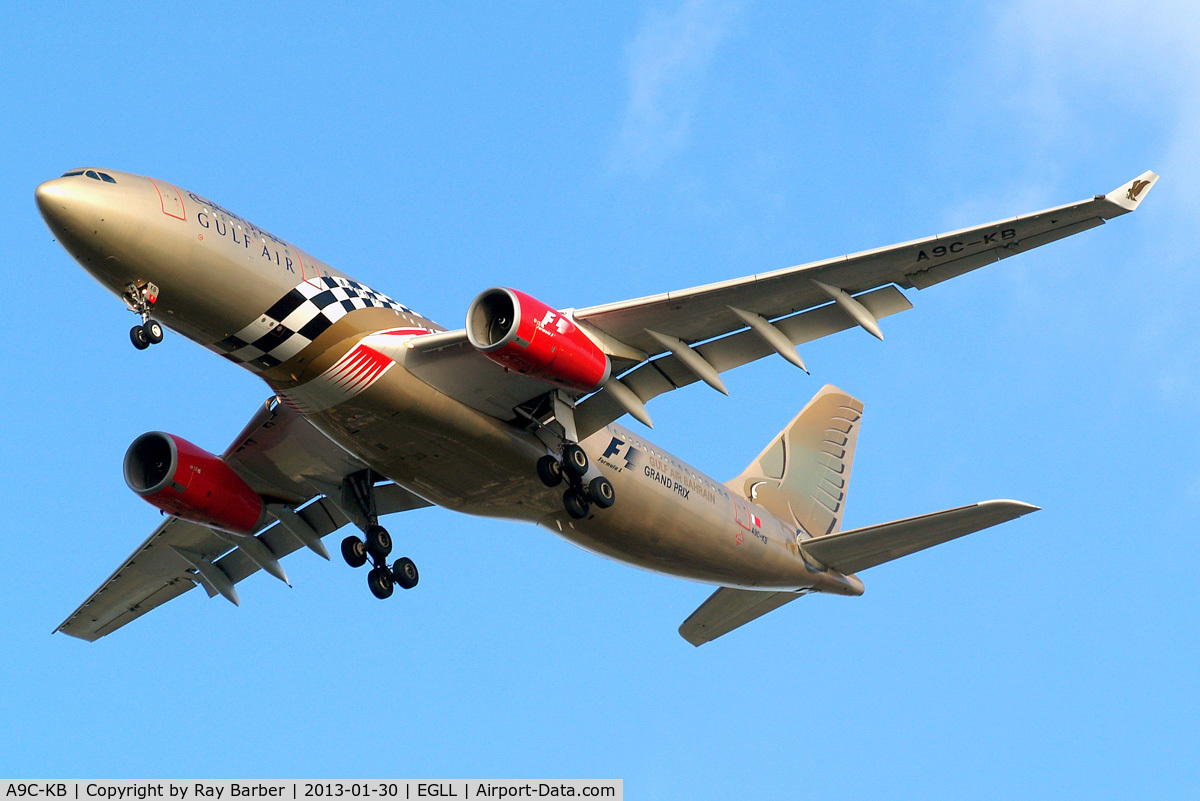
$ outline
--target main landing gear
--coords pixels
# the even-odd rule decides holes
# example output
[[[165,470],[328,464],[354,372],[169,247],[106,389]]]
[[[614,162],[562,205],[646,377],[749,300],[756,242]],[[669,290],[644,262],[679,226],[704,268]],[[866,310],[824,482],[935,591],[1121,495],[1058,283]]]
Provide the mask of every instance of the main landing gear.
[[[398,558],[389,568],[387,558],[392,546],[391,538],[386,529],[376,524],[367,528],[365,533],[366,541],[354,535],[344,538],[341,547],[343,558],[352,567],[361,567],[370,559],[373,567],[368,573],[368,585],[371,592],[378,598],[383,599],[392,595],[395,584],[406,590],[415,587],[419,580],[419,573],[413,561],[407,557]]]
[[[392,596],[395,584],[404,589],[410,589],[416,586],[419,580],[419,573],[413,561],[407,557],[400,557],[389,567],[387,559],[393,548],[392,538],[386,529],[379,525],[375,505],[373,480],[369,470],[346,477],[343,486],[344,500],[351,501],[358,507],[366,524],[363,530],[364,538],[351,535],[342,540],[341,550],[344,560],[353,568],[361,567],[370,561],[373,567],[368,573],[368,588],[377,598],[384,599]]]
[[[134,346],[139,350],[143,350],[154,344],[160,343],[164,337],[164,332],[160,323],[149,318],[150,314],[158,295],[158,289],[156,285],[148,283],[140,287],[132,283],[126,286],[123,297],[130,309],[141,316],[142,323],[130,329],[130,338]]]
[[[582,519],[590,515],[592,504],[601,509],[607,509],[615,503],[615,493],[611,483],[603,476],[597,476],[585,485],[584,479],[589,467],[589,460],[583,448],[575,443],[566,443],[563,448],[561,459],[549,454],[540,458],[537,463],[537,474],[545,485],[552,488],[560,485],[565,478],[568,484],[563,496],[563,502],[568,515],[575,519]]]
[[[575,519],[583,519],[589,516],[593,505],[600,509],[607,509],[615,503],[615,493],[612,485],[606,477],[598,476],[585,483],[590,464],[587,454],[579,444],[574,415],[574,400],[563,391],[557,390],[545,394],[515,408],[516,413],[527,420],[526,430],[534,432],[551,451],[557,449],[560,455],[548,454],[538,459],[536,466],[538,476],[547,487],[554,488],[566,481],[568,486],[563,495],[563,504],[569,516]]]

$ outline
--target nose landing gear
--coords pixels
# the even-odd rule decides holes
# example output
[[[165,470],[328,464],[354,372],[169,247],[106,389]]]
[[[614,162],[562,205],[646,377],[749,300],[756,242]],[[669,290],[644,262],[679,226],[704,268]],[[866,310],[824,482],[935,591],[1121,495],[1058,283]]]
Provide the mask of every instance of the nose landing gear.
[[[154,344],[161,342],[164,337],[164,332],[160,324],[156,321],[148,319],[144,324],[134,326],[130,331],[130,337],[133,344],[138,350],[143,350]]]
[[[158,287],[152,283],[147,283],[140,287],[130,282],[126,287],[123,297],[129,308],[142,317],[142,323],[131,328],[130,333],[131,342],[138,350],[143,350],[154,344],[160,343],[164,337],[164,332],[160,323],[151,319],[149,315],[158,297]]]
[[[368,574],[368,588],[377,598],[384,599],[392,596],[396,584],[405,590],[415,587],[419,580],[419,574],[413,561],[407,557],[400,557],[389,567],[387,559],[393,548],[392,538],[387,530],[378,524],[375,502],[373,477],[369,470],[345,477],[342,487],[342,506],[358,513],[350,516],[363,527],[364,538],[352,535],[342,540],[341,549],[344,560],[353,568],[361,567],[370,561],[373,567]]]

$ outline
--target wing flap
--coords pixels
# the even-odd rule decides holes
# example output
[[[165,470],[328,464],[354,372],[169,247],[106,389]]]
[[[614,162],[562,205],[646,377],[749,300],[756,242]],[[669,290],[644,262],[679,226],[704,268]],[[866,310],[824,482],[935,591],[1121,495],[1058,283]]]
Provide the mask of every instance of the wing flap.
[[[297,515],[322,539],[350,522],[334,503],[326,497],[297,510]],[[385,484],[376,487],[376,510],[379,516],[430,506],[428,502],[397,484]],[[302,542],[281,525],[276,523],[264,529],[258,538],[280,559],[304,547]],[[239,549],[235,548],[216,561],[235,584],[261,569]]]
[[[1011,500],[992,500],[906,519],[832,534],[802,541],[801,548],[815,560],[844,574],[852,574],[951,540],[1009,521],[1038,510],[1035,506]]]
[[[645,403],[657,396],[700,380],[672,354],[642,364],[620,378]],[[772,347],[751,331],[743,330],[693,348],[720,373],[775,353]],[[820,307],[773,322],[795,346],[854,327],[856,323],[835,304],[827,303]],[[576,424],[581,438],[603,427],[623,413],[624,408],[603,389],[580,402],[576,409]],[[879,320],[912,308],[911,303],[895,286],[887,286],[855,297]]]
[[[685,640],[697,647],[715,639],[802,596],[805,592],[768,592],[722,587],[717,590],[681,624],[678,631]]]

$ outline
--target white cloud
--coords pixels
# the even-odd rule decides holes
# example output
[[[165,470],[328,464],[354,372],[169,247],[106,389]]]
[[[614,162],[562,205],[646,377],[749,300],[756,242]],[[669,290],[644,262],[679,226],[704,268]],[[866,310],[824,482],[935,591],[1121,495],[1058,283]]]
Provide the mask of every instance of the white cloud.
[[[686,0],[674,8],[655,7],[647,10],[637,33],[627,49],[629,96],[618,138],[612,154],[613,166],[619,169],[654,170],[686,144],[693,116],[701,97],[707,71],[716,50],[727,37],[738,10],[738,4],[729,0]]]
[[[1089,162],[1091,153],[1113,153],[1110,142],[1119,142],[1118,152],[1148,160],[1124,165],[1128,170],[1152,169],[1164,176],[1140,213],[1137,251],[1114,262],[1119,272],[1108,276],[1113,300],[1142,321],[1130,339],[1126,356],[1157,374],[1155,390],[1162,400],[1182,406],[1200,399],[1200,351],[1194,337],[1194,301],[1200,290],[1200,269],[1195,254],[1200,247],[1195,221],[1200,211],[1200,33],[1200,5],[1191,0],[1114,0],[1105,4],[1075,0],[1049,4],[1027,0],[1015,0],[999,10],[991,37],[983,44],[981,58],[993,66],[990,79],[1007,90],[1003,111],[1006,122],[1023,128],[1030,152],[1030,169],[1043,171],[1053,186],[1057,166],[1073,159]]]
[[[1200,6],[1192,0],[1114,0],[1104,3],[1071,0],[1050,4],[1025,0],[1016,0],[1000,11],[993,41],[988,44],[988,60],[1004,65],[996,79],[1013,87],[1009,106],[1036,135],[1044,153],[1061,152],[1061,148],[1089,144],[1078,140],[1082,129],[1089,138],[1129,136],[1130,132],[1142,132],[1147,139],[1164,138],[1168,143],[1164,162],[1153,167],[1172,179],[1156,189],[1159,195],[1170,193],[1169,184],[1184,188],[1189,199],[1195,196],[1195,179],[1200,177],[1200,159],[1194,144],[1200,131]],[[1111,114],[1098,126],[1086,118],[1107,112]]]

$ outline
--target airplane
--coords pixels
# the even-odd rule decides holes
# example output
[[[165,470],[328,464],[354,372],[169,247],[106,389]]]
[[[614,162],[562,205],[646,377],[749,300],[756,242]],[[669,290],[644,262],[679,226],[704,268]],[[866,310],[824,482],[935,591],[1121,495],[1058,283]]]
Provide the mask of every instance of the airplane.
[[[55,631],[93,642],[196,586],[240,605],[236,584],[260,570],[288,583],[280,559],[304,547],[329,560],[323,538],[350,523],[362,531],[341,541],[342,556],[351,567],[366,566],[369,590],[381,599],[418,584],[419,571],[408,556],[389,561],[394,545],[381,517],[434,504],[468,514],[532,522],[587,550],[634,566],[718,587],[678,629],[684,639],[698,647],[810,592],[860,596],[863,570],[1035,511],[1037,507],[1011,500],[992,500],[852,530],[840,529],[864,404],[834,386],[825,386],[737,477],[721,483],[616,422],[626,414],[652,428],[646,404],[660,394],[701,382],[728,396],[720,373],[773,354],[808,372],[797,346],[854,327],[882,340],[880,320],[913,308],[906,294],[1093,227],[1136,209],[1159,176],[1149,171],[1106,195],[941,235],[680,291],[583,308],[555,308],[516,288],[487,288],[468,306],[463,328],[449,330],[210,200],[162,180],[106,169],[80,168],[38,185],[34,196],[46,224],[72,257],[141,319],[129,333],[138,350],[160,343],[167,327],[260,377],[273,393],[219,457],[170,432],[148,432],[133,441],[123,460],[128,487],[168,517]]]

